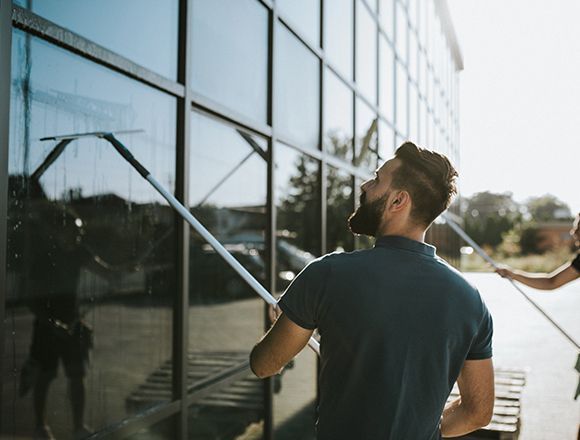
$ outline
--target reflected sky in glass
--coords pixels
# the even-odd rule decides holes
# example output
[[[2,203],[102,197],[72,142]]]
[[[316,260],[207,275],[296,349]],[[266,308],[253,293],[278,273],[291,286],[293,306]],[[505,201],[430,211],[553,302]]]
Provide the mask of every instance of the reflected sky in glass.
[[[31,3],[33,12],[121,55],[170,79],[176,80],[177,71],[178,0],[101,0],[97,1],[87,0],[16,0],[16,4],[25,7]]]
[[[353,133],[353,91],[348,87],[330,70],[326,68],[325,72],[324,93],[324,125],[325,129],[324,142],[326,151],[337,156],[350,161],[353,155],[352,145]]]
[[[394,92],[394,52],[392,47],[382,35],[379,40],[380,58],[380,86],[379,105],[383,113],[389,121],[394,121],[394,107],[395,103]]]
[[[394,8],[394,4],[395,0],[380,0],[380,22],[384,32],[387,34],[391,41],[393,41],[393,26]]]
[[[379,131],[379,154],[383,161],[387,160],[393,155],[395,150],[394,139],[394,131],[387,123],[380,119],[378,127]]]
[[[356,166],[360,166],[370,171],[374,171],[377,163],[376,148],[378,126],[375,122],[376,118],[376,113],[363,101],[359,98],[356,99],[356,130],[355,157],[354,162]]]
[[[407,17],[406,12],[403,6],[398,2],[396,2],[396,45],[397,54],[404,64],[407,62],[408,36],[408,28]]]
[[[329,59],[344,76],[348,79],[352,79],[353,75],[353,0],[332,0],[332,7],[324,7],[325,22],[324,31],[324,50]]]
[[[377,28],[376,23],[367,8],[360,5],[356,8],[357,15],[357,23],[356,27],[357,31],[356,46],[356,81],[361,91],[372,103],[376,103],[376,88],[377,66]]]
[[[197,0],[193,2],[192,47],[192,73],[193,89],[220,104],[262,123],[267,123],[267,99],[268,33],[268,13],[266,8],[255,0]]]
[[[284,136],[306,147],[317,149],[318,143],[319,115],[319,59],[304,46],[285,26],[278,24],[277,34],[275,104],[277,125]]]
[[[407,116],[407,98],[408,100],[407,85],[408,81],[406,69],[401,63],[397,62],[396,65],[396,73],[397,95],[396,102],[397,100],[396,122],[396,126],[403,136],[407,136],[408,125]]]
[[[318,47],[320,43],[320,0],[276,0],[281,15],[288,18],[292,24],[297,27],[297,31],[306,37],[314,46]]]

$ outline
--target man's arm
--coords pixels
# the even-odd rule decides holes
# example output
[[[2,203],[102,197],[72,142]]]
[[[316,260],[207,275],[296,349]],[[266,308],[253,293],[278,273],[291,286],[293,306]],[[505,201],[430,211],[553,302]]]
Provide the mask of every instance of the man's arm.
[[[269,377],[280,372],[284,366],[298,354],[307,344],[313,332],[313,330],[303,328],[297,325],[282,313],[271,328],[266,334],[256,345],[253,349],[250,355],[250,366],[255,375],[261,378]]]
[[[501,268],[496,270],[497,273],[503,277],[511,278],[524,284],[530,287],[542,290],[554,290],[580,277],[580,273],[573,267],[571,263],[566,263],[551,273],[549,274],[542,273],[534,274],[516,270],[512,270],[508,268]]]
[[[447,405],[443,413],[441,424],[442,436],[446,438],[464,435],[487,425],[491,421],[495,397],[494,392],[494,373],[492,359],[480,360],[466,360],[457,381],[461,397]]]

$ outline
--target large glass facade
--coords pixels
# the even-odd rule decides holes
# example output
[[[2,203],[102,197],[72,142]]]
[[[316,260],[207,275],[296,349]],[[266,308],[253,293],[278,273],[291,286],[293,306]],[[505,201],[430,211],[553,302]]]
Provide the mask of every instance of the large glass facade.
[[[11,94],[0,96],[0,116],[10,114],[8,160],[0,165],[9,178],[7,190],[0,197],[6,236],[0,244],[8,256],[0,267],[2,297],[0,419],[0,438],[83,438],[96,433],[98,438],[314,439],[317,394],[317,357],[305,349],[282,374],[263,382],[249,370],[248,353],[269,325],[266,306],[253,290],[195,230],[183,234],[181,221],[162,196],[101,136],[111,131],[169,193],[173,193],[243,267],[275,296],[280,294],[309,261],[323,254],[372,247],[373,240],[352,236],[346,222],[359,200],[361,183],[406,139],[447,154],[456,165],[459,161],[458,73],[463,64],[444,8],[432,0],[187,0],[99,2],[13,0],[12,28],[0,27],[0,42],[12,37],[11,78],[0,78],[11,85]],[[444,223],[435,223],[427,236],[443,257],[456,264],[460,242]],[[61,135],[93,133],[76,139]]]

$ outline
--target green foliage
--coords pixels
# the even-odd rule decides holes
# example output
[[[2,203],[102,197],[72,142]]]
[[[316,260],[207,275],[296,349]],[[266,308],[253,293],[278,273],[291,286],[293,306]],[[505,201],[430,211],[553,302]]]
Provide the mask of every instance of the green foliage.
[[[536,222],[547,222],[557,220],[572,220],[572,214],[568,205],[554,196],[549,194],[543,195],[544,196],[530,198],[526,203],[527,212],[531,215],[531,219]]]

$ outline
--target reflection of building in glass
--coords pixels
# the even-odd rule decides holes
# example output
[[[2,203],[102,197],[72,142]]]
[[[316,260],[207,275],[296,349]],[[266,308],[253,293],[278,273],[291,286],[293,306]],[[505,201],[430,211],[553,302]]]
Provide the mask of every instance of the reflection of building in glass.
[[[118,136],[167,188],[185,201],[193,213],[268,290],[280,293],[308,262],[327,251],[360,249],[373,243],[348,233],[346,219],[354,208],[360,183],[406,139],[445,153],[457,164],[459,157],[457,91],[462,60],[444,0],[204,0],[131,3],[106,0],[99,3],[13,0],[14,8],[0,3],[0,56],[4,89],[0,89],[0,113],[2,141],[9,145],[8,160],[0,161],[0,179],[6,178],[8,193],[0,196],[0,220],[9,227],[0,234],[0,248],[6,251],[6,264],[0,267],[0,281],[6,280],[7,291],[1,299],[3,356],[0,436],[28,437],[51,430],[55,438],[98,432],[123,438],[235,438],[245,432],[262,433],[265,438],[311,438],[316,396],[316,359],[311,352],[302,353],[280,379],[262,382],[251,378],[246,355],[266,326],[264,306],[243,281],[196,233],[184,229],[158,194],[102,140],[87,137],[72,142],[41,175],[31,178],[56,145],[42,137],[71,133],[139,129],[144,131]],[[65,350],[49,352],[59,367],[55,377],[29,348],[38,327],[72,345],[78,342],[74,328],[89,328],[94,340],[83,368],[72,369]],[[459,243],[444,224],[434,224],[429,236],[444,257],[456,262]],[[66,395],[70,380],[84,393],[84,411],[73,411]],[[48,396],[40,402],[32,397],[37,375],[44,373]],[[58,320],[50,307],[66,296],[69,311]],[[22,381],[29,383],[28,395],[17,393]]]

